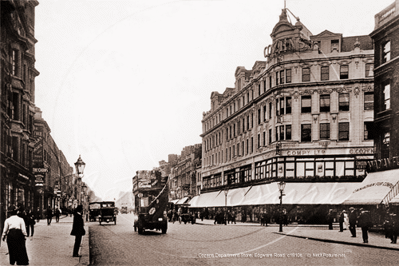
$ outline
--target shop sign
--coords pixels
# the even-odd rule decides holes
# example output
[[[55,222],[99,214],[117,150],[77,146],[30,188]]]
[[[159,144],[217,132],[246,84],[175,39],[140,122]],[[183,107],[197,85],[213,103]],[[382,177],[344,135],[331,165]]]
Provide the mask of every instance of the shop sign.
[[[350,149],[349,152],[351,154],[373,154],[374,152],[374,148],[358,148],[356,149]]]
[[[42,175],[35,175],[35,186],[43,186],[43,184],[44,176]]]
[[[48,169],[46,168],[33,168],[33,172],[36,173],[47,173],[48,171]]]

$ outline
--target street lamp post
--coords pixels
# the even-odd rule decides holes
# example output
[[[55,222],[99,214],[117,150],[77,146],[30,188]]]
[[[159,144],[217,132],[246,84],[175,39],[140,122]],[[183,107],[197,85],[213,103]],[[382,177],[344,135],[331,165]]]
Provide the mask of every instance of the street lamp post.
[[[285,194],[283,193],[284,191],[285,185],[286,185],[284,181],[280,181],[278,184],[278,186],[280,193],[279,200],[280,198],[280,216],[279,214],[280,219],[279,232],[283,232],[282,225],[283,220],[282,213],[282,199]]]
[[[81,158],[81,155],[79,155],[79,157],[76,163],[75,162],[75,167],[78,178],[78,182],[82,177],[83,179],[83,173],[86,165]],[[78,195],[77,198],[78,201],[79,199],[81,204],[81,195]],[[80,194],[82,187],[80,187],[79,194]],[[79,181],[79,185],[81,185],[80,183]]]

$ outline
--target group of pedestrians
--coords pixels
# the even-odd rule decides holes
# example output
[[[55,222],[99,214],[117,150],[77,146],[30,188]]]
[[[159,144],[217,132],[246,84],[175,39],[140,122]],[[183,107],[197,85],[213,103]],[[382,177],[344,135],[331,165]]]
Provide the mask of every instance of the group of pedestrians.
[[[26,249],[26,238],[34,235],[34,226],[40,219],[38,212],[33,212],[30,208],[26,209],[21,206],[18,208],[11,206],[8,211],[8,217],[4,223],[4,228],[2,234],[2,240],[7,242],[10,265],[18,264],[16,265],[29,265],[29,260]],[[71,235],[75,236],[75,240],[72,257],[81,257],[78,253],[82,238],[85,234],[84,224],[82,214],[83,206],[79,204],[75,210],[71,234]],[[51,223],[51,219],[49,210],[47,210],[47,222],[49,226]],[[59,222],[59,216],[56,215],[56,221]],[[57,208],[55,212],[57,214]]]
[[[388,211],[384,222],[385,238],[390,238],[392,244],[396,244],[397,243],[397,239],[399,232],[399,217],[396,213]]]
[[[340,232],[343,232],[343,224],[346,223],[348,217],[349,223],[349,228],[351,235],[351,237],[356,237],[356,227],[361,227],[362,233],[362,238],[364,243],[368,243],[368,232],[369,228],[373,226],[371,217],[369,211],[362,208],[360,208],[358,212],[354,207],[350,207],[349,210],[350,211],[349,215],[347,215],[345,210],[341,212],[340,219],[339,217],[340,228]]]

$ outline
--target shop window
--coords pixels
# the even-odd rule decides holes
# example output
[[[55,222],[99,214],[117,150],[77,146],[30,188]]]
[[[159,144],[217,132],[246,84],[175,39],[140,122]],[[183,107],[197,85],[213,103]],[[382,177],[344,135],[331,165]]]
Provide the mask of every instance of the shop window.
[[[384,43],[382,53],[382,63],[388,62],[391,58],[391,43],[392,42],[388,41]]]
[[[339,123],[339,140],[349,140],[349,122],[341,122],[343,123]]]
[[[286,83],[291,83],[292,81],[292,75],[291,77],[292,74],[291,69],[287,69],[286,72]]]
[[[321,69],[321,80],[324,81],[329,80],[329,66],[322,66]]]
[[[286,178],[294,178],[295,163],[293,162],[287,162],[286,165]]]
[[[304,142],[310,142],[311,140],[311,125],[309,124],[302,124],[301,127],[301,141]]]
[[[328,123],[321,123],[320,126],[320,139],[322,140],[326,140],[330,139],[330,124]]]
[[[339,111],[349,111],[349,93],[340,93],[339,96]]]
[[[301,112],[304,113],[311,113],[311,96],[309,95],[305,95],[307,96],[302,96],[301,99]]]
[[[305,177],[305,163],[303,162],[297,162],[296,165],[296,177],[301,179]]]
[[[373,77],[374,75],[373,71],[374,67],[374,64],[372,63],[367,63],[365,66],[365,77]]]
[[[386,110],[390,109],[390,85],[389,83],[384,86],[383,95],[383,97],[384,101],[382,110]]]
[[[374,92],[365,92],[364,95],[364,110],[373,110],[374,108]]]
[[[302,71],[302,82],[309,82],[310,80],[310,68],[303,68]]]
[[[314,162],[307,162],[305,163],[306,169],[305,176],[308,177],[313,177],[314,175]]]
[[[330,95],[320,95],[320,112],[330,112]]]
[[[340,79],[348,79],[349,77],[349,66],[347,65],[341,65],[340,70]]]
[[[286,108],[286,114],[291,114],[292,104],[292,99],[291,97],[287,97],[285,98]]]
[[[374,126],[373,124],[375,123],[372,122],[364,122],[364,140],[373,140],[374,138],[373,130]]]

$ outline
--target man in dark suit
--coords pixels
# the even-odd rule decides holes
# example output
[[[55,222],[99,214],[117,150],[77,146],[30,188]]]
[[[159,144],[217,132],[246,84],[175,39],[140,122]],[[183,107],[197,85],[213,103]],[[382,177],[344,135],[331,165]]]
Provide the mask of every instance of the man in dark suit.
[[[79,252],[79,248],[81,243],[82,237],[85,233],[84,224],[82,215],[83,207],[82,205],[78,205],[74,213],[73,223],[72,230],[70,234],[75,236],[75,240],[73,252],[73,257],[80,257]]]
[[[349,210],[350,210],[349,219],[349,228],[352,235],[352,237],[356,237],[356,232],[357,216],[356,211],[354,207],[350,207]]]
[[[361,212],[358,219],[358,223],[362,230],[362,236],[364,243],[368,243],[368,228],[372,226],[371,218],[370,215],[369,211],[365,210],[361,210]]]
[[[48,206],[46,213],[47,220],[47,224],[50,225],[52,220],[53,213],[51,207],[52,206]]]

